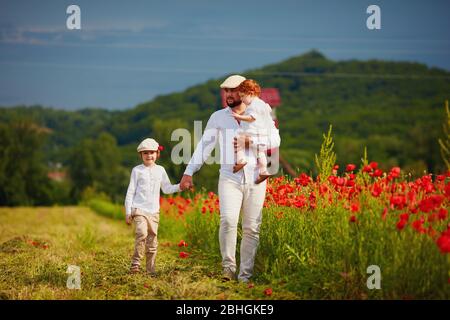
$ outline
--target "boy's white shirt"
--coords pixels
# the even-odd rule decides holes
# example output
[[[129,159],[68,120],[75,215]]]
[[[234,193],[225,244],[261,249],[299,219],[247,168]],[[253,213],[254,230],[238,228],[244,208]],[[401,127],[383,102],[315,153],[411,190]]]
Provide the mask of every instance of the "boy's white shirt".
[[[125,207],[127,216],[131,215],[132,208],[140,209],[151,214],[160,212],[160,189],[166,194],[169,194],[181,191],[179,184],[172,185],[168,176],[163,166],[155,164],[151,166],[146,166],[142,164],[132,168],[130,180],[125,199]]]

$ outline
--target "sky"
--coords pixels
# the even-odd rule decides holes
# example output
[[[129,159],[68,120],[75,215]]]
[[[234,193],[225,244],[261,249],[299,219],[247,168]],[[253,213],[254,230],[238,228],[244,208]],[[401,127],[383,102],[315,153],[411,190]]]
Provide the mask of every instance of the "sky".
[[[373,59],[422,62],[430,66],[450,70],[450,1],[446,0],[270,0],[248,1],[196,0],[101,1],[97,0],[0,0],[0,106],[39,105],[61,109],[101,108],[119,110],[132,108],[157,96],[182,91],[189,87],[214,79],[279,62],[315,48],[332,60]],[[81,12],[81,30],[69,30],[65,24],[69,16],[65,9],[72,4],[79,5]],[[366,25],[368,5],[379,5],[381,12],[381,30],[369,30]]]

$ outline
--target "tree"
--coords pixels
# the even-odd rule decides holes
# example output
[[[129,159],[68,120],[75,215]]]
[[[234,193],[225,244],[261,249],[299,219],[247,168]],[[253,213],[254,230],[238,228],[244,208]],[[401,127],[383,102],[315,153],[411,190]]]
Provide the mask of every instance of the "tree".
[[[14,206],[19,205],[48,205],[51,201],[52,186],[47,176],[47,171],[43,159],[42,148],[48,133],[51,132],[47,128],[39,127],[35,123],[27,121],[20,121],[9,124],[0,124],[0,205]]]
[[[101,133],[97,139],[84,139],[78,145],[73,148],[69,162],[69,173],[73,183],[72,195],[75,200],[79,200],[82,192],[88,187],[93,187],[96,191],[106,193],[115,203],[123,199],[126,190],[127,176],[127,171],[120,165],[121,159],[120,152],[114,137],[107,133]]]

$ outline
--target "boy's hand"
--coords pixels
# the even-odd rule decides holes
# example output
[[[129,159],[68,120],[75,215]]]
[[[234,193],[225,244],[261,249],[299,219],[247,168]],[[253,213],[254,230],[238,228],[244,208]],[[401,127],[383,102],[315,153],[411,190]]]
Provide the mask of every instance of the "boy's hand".
[[[184,175],[183,176],[180,182],[180,189],[183,191],[192,188],[193,186],[192,176]]]
[[[126,223],[127,225],[131,225],[132,219],[131,215],[127,215],[126,218]]]

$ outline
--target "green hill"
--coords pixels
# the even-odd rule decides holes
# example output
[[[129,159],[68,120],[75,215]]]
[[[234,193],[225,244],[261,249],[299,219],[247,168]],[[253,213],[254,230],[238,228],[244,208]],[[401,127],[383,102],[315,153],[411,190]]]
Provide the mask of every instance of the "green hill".
[[[396,165],[413,174],[422,174],[424,170],[435,173],[443,171],[444,165],[439,152],[438,138],[442,136],[442,125],[444,121],[444,101],[450,98],[450,72],[418,63],[369,60],[332,61],[315,50],[302,55],[258,69],[242,72],[244,76],[255,79],[264,87],[279,88],[282,104],[277,110],[282,140],[281,154],[299,171],[314,172],[314,154],[318,152],[322,141],[322,135],[332,123],[338,164],[344,165],[351,162],[358,164],[366,146],[370,161],[378,161],[383,169]],[[9,122],[19,118],[28,117],[41,125],[52,129],[46,148],[47,161],[67,163],[67,150],[84,138],[96,137],[102,132],[107,132],[116,138],[122,154],[122,163],[127,169],[138,162],[135,152],[136,144],[145,137],[151,136],[160,141],[168,150],[161,160],[174,179],[178,179],[185,166],[174,167],[169,160],[170,148],[177,143],[169,141],[172,128],[187,127],[192,133],[194,120],[203,120],[205,124],[211,113],[221,107],[219,85],[224,78],[219,78],[191,87],[182,92],[161,96],[126,111],[84,110],[70,112],[40,107],[25,107],[1,108],[0,122]],[[209,182],[200,184],[210,188],[214,188],[217,171],[202,168],[202,175]]]

